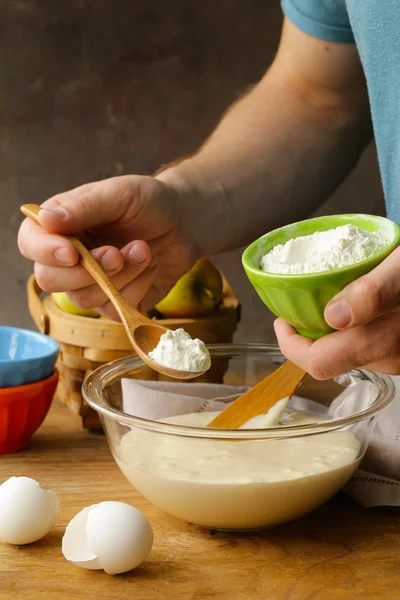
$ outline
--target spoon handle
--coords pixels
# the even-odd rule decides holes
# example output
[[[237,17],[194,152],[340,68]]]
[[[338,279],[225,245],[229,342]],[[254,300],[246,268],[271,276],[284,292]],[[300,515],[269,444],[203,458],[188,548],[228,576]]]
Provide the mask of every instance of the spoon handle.
[[[137,324],[153,324],[153,322],[129,304],[110,280],[97,262],[79,239],[71,235],[66,235],[54,234],[69,240],[74,245],[80,256],[80,261],[82,265],[90,274],[112,303],[122,320],[129,319],[134,319]],[[41,226],[38,216],[41,206],[34,204],[26,204],[21,207],[21,212]]]

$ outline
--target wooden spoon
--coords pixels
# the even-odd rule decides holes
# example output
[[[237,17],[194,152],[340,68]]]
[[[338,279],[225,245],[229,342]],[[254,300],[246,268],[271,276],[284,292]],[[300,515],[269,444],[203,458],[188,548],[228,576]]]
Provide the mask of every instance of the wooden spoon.
[[[81,263],[91,275],[107,296],[117,311],[129,339],[137,353],[148,366],[162,374],[177,379],[188,379],[197,377],[203,374],[206,370],[199,372],[192,372],[174,369],[160,365],[149,357],[148,353],[156,348],[161,336],[169,330],[156,323],[142,314],[130,305],[109,279],[96,261],[79,239],[70,235],[64,235],[75,247],[80,255]],[[34,204],[26,204],[21,207],[22,213],[40,225],[38,214],[42,207]]]
[[[275,404],[280,400],[287,397],[291,397],[305,376],[305,371],[289,361],[287,361],[273,373],[234,401],[206,426],[210,428],[233,429],[238,429],[253,417],[264,414]]]

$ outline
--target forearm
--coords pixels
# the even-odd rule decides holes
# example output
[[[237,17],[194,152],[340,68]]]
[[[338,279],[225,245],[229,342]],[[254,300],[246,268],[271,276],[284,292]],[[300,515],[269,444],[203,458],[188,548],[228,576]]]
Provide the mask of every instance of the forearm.
[[[341,182],[357,161],[370,136],[368,124],[337,107],[319,106],[280,80],[271,69],[261,82],[245,97],[231,108],[208,140],[196,154],[165,170],[157,177],[184,190],[196,223],[194,235],[201,237],[201,246],[207,254],[220,253],[245,244],[266,232],[284,223],[307,217],[318,205],[324,201]]]

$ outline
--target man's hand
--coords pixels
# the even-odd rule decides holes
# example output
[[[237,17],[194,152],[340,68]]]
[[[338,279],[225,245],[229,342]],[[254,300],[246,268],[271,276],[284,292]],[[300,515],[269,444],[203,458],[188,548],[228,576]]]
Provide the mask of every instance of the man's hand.
[[[314,342],[297,334],[295,330],[283,320],[279,319],[275,322],[275,329],[280,347],[284,355],[319,380],[329,379],[357,367],[366,367],[390,374],[400,374],[400,248],[397,248],[390,256],[371,272],[348,285],[345,289],[329,302],[325,310],[325,318],[329,325],[338,330]]]
[[[44,202],[39,217],[42,227],[27,218],[21,226],[18,241],[20,251],[27,258],[35,261],[35,273],[38,283],[43,290],[52,292],[67,291],[74,303],[83,308],[97,308],[103,315],[117,319],[116,313],[105,295],[82,266],[78,264],[79,257],[75,248],[68,240],[53,234],[78,234],[114,283],[132,305],[148,310],[166,294],[174,284],[193,264],[201,252],[194,245],[190,236],[189,225],[183,217],[184,212],[183,199],[173,187],[152,177],[134,176],[125,176],[88,184],[56,196]]]

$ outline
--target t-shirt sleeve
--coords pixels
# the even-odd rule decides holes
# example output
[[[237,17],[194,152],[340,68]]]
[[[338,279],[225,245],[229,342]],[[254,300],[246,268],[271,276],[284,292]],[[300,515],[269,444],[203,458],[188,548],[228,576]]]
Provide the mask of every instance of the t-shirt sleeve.
[[[301,30],[310,35],[324,40],[329,42],[350,43],[354,43],[354,38],[351,26],[349,20],[345,0],[281,0],[282,9],[286,17],[296,26]]]

